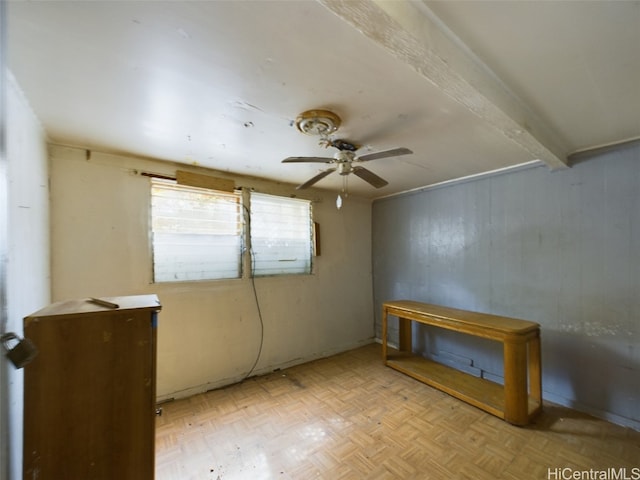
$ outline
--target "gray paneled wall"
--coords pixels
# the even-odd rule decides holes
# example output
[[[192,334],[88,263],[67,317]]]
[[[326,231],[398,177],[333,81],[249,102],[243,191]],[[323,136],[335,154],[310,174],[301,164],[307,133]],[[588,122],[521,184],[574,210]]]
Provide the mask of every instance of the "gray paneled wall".
[[[381,302],[392,299],[410,299],[531,320],[542,324],[543,384],[544,397],[640,430],[640,147],[638,143],[586,159],[567,170],[552,172],[546,167],[539,166],[379,200],[373,204],[373,259],[376,336],[380,337]],[[414,336],[414,348],[441,361],[500,382],[503,376],[500,346],[488,342],[421,328]],[[391,328],[390,342],[398,333]]]

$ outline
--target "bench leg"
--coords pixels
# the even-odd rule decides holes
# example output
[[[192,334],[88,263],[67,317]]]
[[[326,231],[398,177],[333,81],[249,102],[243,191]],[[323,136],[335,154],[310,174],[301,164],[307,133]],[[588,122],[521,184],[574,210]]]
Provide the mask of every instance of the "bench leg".
[[[505,420],[510,423],[517,425],[526,425],[528,422],[528,393],[527,370],[527,343],[523,342],[511,343],[513,342],[504,342],[504,368]]]
[[[542,408],[542,392],[541,357],[541,344],[539,335],[538,335],[529,342],[529,373],[530,395],[538,404],[538,413]]]
[[[404,318],[399,318],[399,351],[403,352],[412,353],[412,329],[411,320]]]
[[[386,363],[387,359],[387,336],[388,324],[387,326],[388,316],[387,309],[383,307],[382,316],[382,334],[381,332],[382,340],[382,351],[383,363],[387,364]]]

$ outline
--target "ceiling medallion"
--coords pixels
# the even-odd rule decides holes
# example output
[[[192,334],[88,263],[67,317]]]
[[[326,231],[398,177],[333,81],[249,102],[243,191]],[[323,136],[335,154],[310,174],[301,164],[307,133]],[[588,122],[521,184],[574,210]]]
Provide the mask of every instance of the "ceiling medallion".
[[[308,110],[298,115],[295,122],[297,129],[301,132],[308,135],[327,136],[336,131],[339,127],[341,123],[340,117],[334,113],[326,110]]]

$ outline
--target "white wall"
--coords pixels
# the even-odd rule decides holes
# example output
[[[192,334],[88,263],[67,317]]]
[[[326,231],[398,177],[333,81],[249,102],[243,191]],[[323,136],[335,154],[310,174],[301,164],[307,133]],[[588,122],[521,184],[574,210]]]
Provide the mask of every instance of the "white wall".
[[[7,91],[7,135],[6,139],[8,167],[8,233],[7,296],[8,323],[5,330],[23,334],[22,318],[46,305],[50,302],[49,247],[49,213],[48,166],[45,133],[12,76],[8,74]],[[8,367],[8,421],[6,425],[9,442],[9,479],[22,479],[23,371]]]
[[[158,396],[160,400],[181,397],[237,381],[250,370],[259,348],[261,328],[251,283],[249,279],[178,284],[152,284],[149,230],[149,178],[135,174],[135,170],[174,174],[177,166],[170,163],[96,152],[51,145],[52,250],[52,269],[53,301],[86,297],[157,293],[163,306],[160,316],[158,336]],[[243,177],[235,183],[267,193],[286,195],[295,193],[313,200],[314,219],[321,226],[321,256],[315,258],[314,275],[257,278],[255,282],[264,324],[264,347],[255,371],[262,373],[368,343],[373,339],[372,279],[371,274],[371,206],[369,201],[349,197],[340,211],[335,209],[335,194],[316,191],[296,192],[293,187]]]

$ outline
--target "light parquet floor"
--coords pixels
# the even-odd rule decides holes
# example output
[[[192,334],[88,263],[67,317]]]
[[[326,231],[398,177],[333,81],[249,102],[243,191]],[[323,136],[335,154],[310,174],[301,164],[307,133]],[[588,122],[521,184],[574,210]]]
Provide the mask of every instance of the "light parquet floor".
[[[310,479],[345,480],[430,479],[517,480],[603,477],[565,477],[574,472],[613,470],[613,475],[624,473],[629,478],[640,478],[640,432],[614,425],[562,407],[547,405],[535,424],[527,427],[516,427],[382,365],[380,345],[373,344],[352,351],[248,380],[240,384],[164,404],[163,415],[157,418],[156,449],[156,480],[299,480]]]

